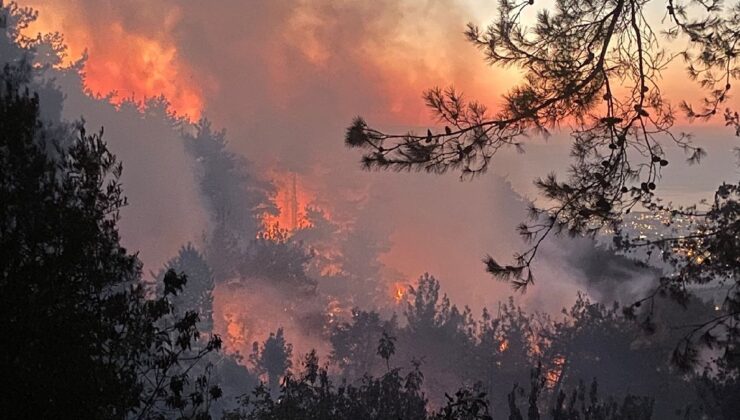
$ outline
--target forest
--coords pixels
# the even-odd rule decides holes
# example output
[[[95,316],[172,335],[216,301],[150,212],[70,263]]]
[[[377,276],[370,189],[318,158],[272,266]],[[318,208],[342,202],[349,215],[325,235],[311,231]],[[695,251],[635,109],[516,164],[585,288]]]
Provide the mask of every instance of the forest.
[[[203,106],[203,114],[186,114],[177,95],[95,91],[95,48],[75,57],[68,43],[75,33],[34,32],[45,10],[0,0],[0,366],[5,390],[0,395],[0,417],[11,419],[343,419],[556,420],[740,419],[740,184],[738,180],[740,121],[733,85],[740,76],[740,3],[716,0],[499,0],[490,22],[444,29],[462,40],[486,69],[516,69],[517,77],[489,107],[456,87],[430,87],[411,101],[433,115],[425,125],[387,119],[366,85],[327,76],[306,94],[297,86],[274,104],[258,102],[284,93],[249,87],[255,96],[238,97],[236,107]],[[387,32],[374,10],[392,5],[336,5],[327,0],[316,9],[370,32],[354,18],[378,19],[379,32]],[[274,132],[276,149],[244,154],[241,141],[262,147],[261,128],[248,136],[223,122],[254,118]],[[289,56],[281,66],[326,69],[338,64],[313,45],[313,55]],[[541,137],[566,148],[562,157],[530,155],[527,146]],[[351,117],[335,122],[312,111],[335,98]],[[453,270],[458,255],[470,256],[487,285],[464,279],[469,267]],[[531,159],[538,172],[495,173],[497,164]],[[227,54],[194,84],[210,87],[229,64]],[[107,79],[145,77],[134,68],[117,69],[109,61]],[[347,102],[322,84],[342,84],[361,98]],[[485,201],[469,192],[490,192],[497,210],[472,212]],[[424,271],[408,273],[392,264],[396,261],[425,265]],[[452,177],[451,191],[421,185]],[[295,114],[299,102],[307,115],[295,123],[280,121]],[[490,249],[471,239],[471,230],[490,238]],[[371,78],[360,65],[343,73]],[[333,26],[328,38],[353,36]],[[260,107],[281,110],[271,121]],[[411,245],[398,254],[398,243],[408,236]],[[112,21],[94,30],[118,32]],[[337,62],[356,60],[353,48]],[[710,160],[717,149],[727,165]],[[300,43],[320,42],[306,34]],[[678,65],[681,76],[666,77]]]

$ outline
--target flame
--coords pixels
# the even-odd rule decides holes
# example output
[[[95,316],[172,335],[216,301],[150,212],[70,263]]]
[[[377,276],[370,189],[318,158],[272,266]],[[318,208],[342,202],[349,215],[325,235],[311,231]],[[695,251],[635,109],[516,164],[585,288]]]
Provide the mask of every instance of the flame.
[[[500,353],[504,352],[508,349],[509,345],[509,343],[507,339],[503,339],[500,343],[498,349]]]
[[[79,22],[79,12],[62,4],[50,4],[43,2],[29,1],[31,7],[41,10],[36,21],[23,31],[24,36],[35,38],[37,34],[50,34],[58,32],[64,34],[67,61],[61,65],[70,65],[86,55],[83,71],[85,88],[91,95],[107,97],[115,105],[131,99],[139,101],[154,97],[165,97],[173,114],[196,121],[201,115],[204,104],[203,95],[199,87],[192,83],[193,74],[181,58],[175,43],[164,36],[180,19],[179,10],[173,9],[164,18],[163,28],[156,36],[134,32],[119,22],[114,21],[107,25],[104,33],[99,33],[93,26]]]
[[[119,103],[129,96],[144,98],[163,95],[169,102],[172,110],[191,119],[197,119],[200,115],[203,105],[201,94],[196,88],[179,80],[181,76],[177,60],[177,50],[174,46],[163,44],[155,40],[123,32],[120,26],[114,25],[111,32],[119,39],[120,46],[125,46],[126,53],[116,54],[105,54],[92,49],[84,69],[86,88],[94,94],[105,95],[117,91],[121,94],[111,97],[112,103]]]
[[[247,344],[247,334],[245,326],[237,318],[233,313],[224,313],[224,319],[226,323],[226,342],[228,348],[238,348]]]
[[[392,296],[397,305],[404,301],[407,294],[408,288],[408,284],[397,282],[393,284],[392,292]]]
[[[264,237],[275,239],[272,235],[277,231],[281,231],[288,236],[293,232],[313,226],[312,225],[306,214],[305,209],[316,197],[304,189],[299,181],[297,174],[293,173],[275,174],[273,177],[273,184],[278,188],[273,199],[278,211],[277,214],[264,213],[262,217],[263,232],[260,234]]]
[[[224,338],[224,349],[228,352],[246,354],[251,353],[251,346],[253,342],[262,340],[281,326],[275,319],[280,316],[281,308],[267,302],[265,297],[259,298],[250,289],[233,284],[218,285],[214,290],[214,331]]]
[[[545,372],[545,377],[548,387],[554,387],[560,380],[562,375],[566,360],[564,356],[558,354],[553,360],[553,366]]]

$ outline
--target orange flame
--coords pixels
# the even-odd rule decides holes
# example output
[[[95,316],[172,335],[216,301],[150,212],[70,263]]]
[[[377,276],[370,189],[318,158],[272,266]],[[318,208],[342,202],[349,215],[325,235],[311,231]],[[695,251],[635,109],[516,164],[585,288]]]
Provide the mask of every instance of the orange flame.
[[[262,218],[263,231],[262,236],[271,237],[270,233],[280,229],[288,235],[294,231],[306,228],[311,227],[311,223],[306,216],[305,209],[314,198],[311,194],[301,187],[298,177],[295,173],[276,175],[272,179],[277,188],[277,192],[273,198],[278,210],[278,214],[271,214],[265,213]]]
[[[564,356],[558,355],[553,360],[553,364],[552,368],[548,369],[545,374],[545,378],[547,383],[549,387],[554,387],[560,380],[562,375],[566,360]]]
[[[392,296],[397,305],[404,301],[408,290],[408,285],[400,282],[395,282],[393,286]]]
[[[87,57],[83,69],[85,89],[94,95],[106,96],[115,105],[131,99],[139,102],[152,97],[165,97],[173,113],[194,121],[200,117],[204,104],[203,95],[200,89],[192,83],[193,74],[181,58],[174,42],[165,36],[136,33],[119,22],[111,22],[103,33],[95,32],[96,28],[79,22],[79,12],[62,4],[52,4],[33,1],[28,2],[31,7],[38,6],[42,9],[36,21],[23,31],[23,35],[33,38],[38,34],[62,33],[65,37],[67,62],[61,64],[70,65],[82,57]],[[164,27],[160,34],[164,34],[179,20],[179,10],[173,9],[165,18]]]

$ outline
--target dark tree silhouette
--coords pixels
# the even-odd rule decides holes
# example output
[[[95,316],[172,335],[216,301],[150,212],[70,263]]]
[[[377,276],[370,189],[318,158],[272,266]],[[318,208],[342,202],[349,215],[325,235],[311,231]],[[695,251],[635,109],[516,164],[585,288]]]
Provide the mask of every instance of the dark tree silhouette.
[[[382,320],[378,312],[370,312],[353,309],[351,321],[340,323],[331,330],[330,341],[332,348],[330,356],[330,361],[342,370],[343,376],[349,378],[358,378],[366,374],[373,374],[380,371],[377,356],[377,352],[374,346],[384,334],[394,334],[397,327],[395,317],[387,321]]]
[[[509,420],[525,420],[518,405],[518,399],[527,398],[527,420],[551,419],[556,420],[578,420],[582,419],[603,420],[651,420],[653,413],[653,402],[651,398],[628,395],[620,402],[611,397],[601,401],[598,394],[598,385],[595,379],[587,391],[583,381],[569,394],[562,390],[558,391],[556,399],[548,411],[550,415],[541,416],[540,397],[545,390],[547,382],[540,367],[532,370],[529,391],[516,384],[508,396],[509,404]]]
[[[303,244],[290,240],[285,232],[275,230],[269,237],[263,236],[253,240],[242,256],[242,260],[238,268],[240,275],[244,278],[250,278],[265,282],[288,296],[302,298],[316,295],[317,282],[307,274],[308,265],[313,255],[311,251],[306,249]]]
[[[540,365],[547,382],[539,392],[537,406],[542,414],[555,404],[559,394],[579,387],[580,382],[598,378],[600,392],[620,401],[630,393],[654,398],[653,411],[656,418],[671,418],[679,408],[693,415],[685,419],[699,419],[703,414],[723,418],[711,413],[728,412],[733,408],[726,398],[737,386],[730,369],[709,372],[703,377],[700,372],[687,374],[671,366],[670,357],[676,342],[683,335],[674,326],[714,312],[714,307],[695,298],[682,311],[680,305],[668,297],[656,299],[656,328],[652,334],[646,335],[640,325],[625,316],[618,304],[607,306],[582,296],[557,319],[552,315],[526,312],[514,304],[513,299],[499,305],[496,311],[484,310],[480,318],[472,319],[442,295],[437,281],[432,276],[423,276],[408,297],[410,307],[398,322],[393,318],[386,322],[376,313],[359,313],[351,323],[335,325],[332,335],[331,362],[342,370],[340,378],[351,383],[362,379],[361,366],[371,366],[365,370],[373,376],[383,375],[393,365],[409,365],[415,360],[423,360],[425,377],[423,388],[432,404],[441,406],[458,397],[448,393],[460,386],[472,405],[479,393],[487,394],[483,400],[496,418],[509,410],[508,394],[513,384],[529,384],[531,367]],[[384,364],[380,353],[375,356],[375,362],[367,361],[376,349],[369,337],[379,342],[384,332],[393,338],[393,353]]]
[[[720,112],[728,101],[733,79],[740,76],[738,65],[740,22],[740,8],[714,0],[666,0],[665,22],[669,25],[664,35],[658,34],[645,9],[656,1],[622,0],[575,1],[559,0],[537,11],[536,20],[528,27],[522,20],[523,12],[539,3],[532,0],[502,0],[497,20],[485,29],[469,24],[465,34],[492,65],[519,66],[525,73],[524,82],[505,95],[503,107],[493,114],[478,102],[469,102],[453,89],[432,88],[424,94],[427,104],[445,126],[442,132],[391,134],[372,128],[359,116],[346,131],[346,145],[364,150],[363,166],[370,169],[417,170],[438,173],[459,169],[463,177],[485,172],[498,150],[507,147],[521,148],[524,135],[535,133],[547,135],[549,130],[567,124],[572,127],[572,162],[565,182],[552,174],[535,182],[546,200],[544,207],[531,206],[531,222],[521,224],[518,229],[531,246],[514,256],[514,264],[502,264],[490,257],[485,259],[487,270],[498,278],[510,281],[518,289],[533,283],[532,263],[543,240],[550,234],[594,235],[607,229],[619,232],[617,246],[629,250],[637,247],[662,250],[664,259],[672,264],[675,271],[663,277],[650,301],[659,293],[668,293],[684,301],[691,285],[719,282],[729,289],[717,316],[693,324],[676,352],[675,361],[685,367],[697,360],[696,341],[721,345],[729,352],[736,353],[737,329],[740,313],[740,291],[738,282],[740,239],[737,196],[739,186],[733,183],[720,186],[711,207],[704,212],[694,207],[676,208],[662,203],[656,193],[662,168],[669,164],[662,143],[673,143],[687,152],[689,163],[698,163],[706,153],[685,134],[672,129],[679,111],[691,119],[707,119]],[[653,213],[696,218],[690,233],[664,237],[630,238],[620,230],[624,215],[637,207]],[[689,75],[707,92],[699,107],[684,102],[676,110],[661,92],[661,71],[678,59],[684,61]],[[668,54],[666,42],[686,43],[678,55]],[[726,124],[739,128],[737,113],[725,110]]]
[[[457,392],[454,397],[448,396],[447,404],[437,413],[428,409],[427,400],[422,390],[424,377],[417,362],[413,363],[407,374],[402,374],[402,369],[394,367],[378,378],[365,374],[357,384],[342,383],[337,386],[333,383],[326,368],[320,367],[316,352],[312,351],[304,359],[302,372],[297,376],[290,374],[285,377],[278,396],[274,396],[263,384],[241,400],[241,409],[227,413],[225,418],[231,420],[243,419],[254,420],[282,420],[319,419],[334,420],[355,419],[378,420],[392,419],[417,420],[435,419],[458,420],[491,420],[484,394],[466,389]],[[393,338],[385,333],[377,345],[378,355],[388,361],[393,352]]]
[[[116,223],[125,199],[118,181],[123,167],[107,149],[101,134],[88,135],[80,123],[76,139],[70,128],[58,122],[43,122],[39,116],[39,96],[30,92],[31,66],[24,61],[5,66],[0,75],[0,253],[2,260],[0,267],[0,334],[7,339],[0,353],[0,367],[6,387],[0,398],[0,410],[7,415],[23,418],[45,418],[63,415],[74,418],[155,418],[163,416],[206,416],[210,401],[220,395],[219,387],[209,384],[208,369],[196,378],[189,375],[190,367],[221,345],[218,336],[198,345],[197,313],[189,312],[180,317],[174,316],[171,300],[182,288],[187,279],[169,270],[164,276],[163,296],[149,300],[140,277],[140,262],[120,245]]]
[[[264,387],[258,387],[250,396],[246,396],[242,401],[243,408],[227,415],[228,419],[266,420],[313,419],[341,420],[346,419],[384,419],[399,418],[413,420],[427,419],[426,400],[420,389],[423,377],[416,366],[404,377],[398,368],[394,368],[378,379],[366,375],[357,386],[345,384],[334,386],[325,368],[321,368],[315,352],[311,352],[305,358],[303,372],[298,376],[288,375],[282,383],[279,396],[275,397]]]
[[[278,385],[283,377],[287,374],[292,366],[292,345],[287,342],[284,335],[283,329],[279,328],[276,333],[270,333],[270,335],[261,345],[257,342],[253,342],[253,351],[249,358],[250,362],[257,373],[268,376],[268,389],[275,394],[278,392]]]
[[[177,310],[181,312],[190,311],[197,313],[199,318],[198,327],[199,331],[209,334],[213,331],[213,300],[214,276],[204,257],[192,244],[188,243],[179,250],[178,255],[167,262],[165,266],[155,278],[161,280],[169,270],[186,275],[188,280],[181,293],[172,298],[172,302]]]

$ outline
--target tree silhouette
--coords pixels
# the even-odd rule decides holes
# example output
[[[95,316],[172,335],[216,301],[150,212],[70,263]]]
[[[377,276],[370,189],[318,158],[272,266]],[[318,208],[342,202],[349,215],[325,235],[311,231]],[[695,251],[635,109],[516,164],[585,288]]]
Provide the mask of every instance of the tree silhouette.
[[[378,378],[366,374],[355,384],[343,382],[337,385],[333,383],[327,369],[320,367],[316,352],[312,351],[304,359],[302,372],[298,375],[289,374],[284,380],[277,398],[263,385],[242,399],[241,408],[225,414],[227,420],[281,420],[320,419],[333,420],[356,419],[378,420],[393,419],[424,420],[491,420],[484,394],[461,388],[438,413],[427,408],[427,400],[422,390],[424,376],[420,370],[419,363],[414,363],[404,376],[399,368],[393,367]],[[378,355],[387,360],[392,353],[392,337],[385,335],[378,343]]]
[[[275,213],[278,209],[267,199],[275,187],[253,174],[245,158],[227,150],[226,132],[214,130],[210,121],[202,119],[196,124],[183,132],[183,139],[186,147],[194,159],[201,192],[211,213],[211,217],[214,227],[206,242],[205,253],[209,263],[213,268],[216,281],[221,282],[236,274],[242,253],[257,236],[261,229],[261,218],[264,213]]]
[[[202,332],[210,334],[213,330],[213,300],[214,276],[204,257],[192,244],[188,243],[179,250],[178,255],[167,262],[159,274],[155,276],[158,280],[163,279],[167,271],[171,270],[175,272],[187,275],[188,281],[181,292],[171,300],[175,307],[181,312],[192,311],[199,315],[198,329]]]
[[[277,393],[280,380],[287,374],[292,365],[292,345],[287,342],[284,335],[283,329],[279,328],[275,333],[270,333],[270,335],[261,345],[257,342],[253,342],[253,351],[249,358],[250,362],[258,373],[268,376],[268,389],[273,393]]]
[[[715,0],[667,0],[665,20],[669,26],[662,37],[644,10],[655,1],[621,0],[578,1],[556,0],[552,6],[538,10],[535,21],[529,26],[522,21],[524,12],[539,2],[503,0],[499,3],[498,18],[485,29],[469,24],[465,34],[492,65],[517,66],[525,71],[524,81],[505,95],[503,107],[494,114],[478,103],[465,100],[455,89],[432,88],[424,94],[426,103],[445,126],[443,132],[388,134],[368,126],[362,118],[356,118],[346,132],[346,145],[364,150],[363,165],[369,169],[418,170],[441,174],[453,168],[467,178],[486,171],[500,148],[522,147],[522,138],[532,133],[545,135],[564,124],[572,126],[572,162],[565,182],[552,174],[535,182],[547,204],[530,207],[531,222],[521,224],[518,229],[530,246],[515,255],[513,264],[502,264],[490,257],[485,260],[487,270],[496,277],[511,282],[517,288],[525,288],[535,280],[531,265],[543,240],[551,234],[592,235],[608,230],[620,233],[617,245],[625,249],[658,248],[666,259],[675,269],[662,279],[654,294],[667,293],[684,300],[691,285],[723,281],[729,292],[717,316],[695,324],[682,342],[674,358],[679,365],[688,366],[697,360],[696,341],[723,345],[727,351],[734,352],[735,330],[740,314],[740,291],[738,287],[740,224],[737,217],[737,184],[722,184],[709,211],[663,205],[656,193],[662,168],[669,164],[662,145],[667,141],[686,151],[689,163],[698,163],[706,152],[691,142],[690,136],[673,129],[679,111],[669,103],[661,89],[661,72],[672,62],[683,59],[690,77],[707,93],[698,107],[683,101],[679,110],[691,119],[709,119],[727,104],[732,80],[740,76],[738,65],[740,9]],[[688,234],[663,237],[630,238],[621,230],[623,217],[636,207],[653,213],[696,218],[696,223]],[[687,43],[677,55],[667,53],[667,41]],[[724,112],[727,125],[739,128],[737,114],[729,109]]]
[[[549,416],[541,417],[540,396],[545,390],[546,381],[540,366],[532,370],[529,391],[527,392],[517,384],[508,396],[509,404],[509,420],[525,420],[518,406],[518,401],[522,396],[527,398],[527,420],[551,419],[556,420],[577,420],[582,419],[605,420],[651,420],[653,413],[653,402],[651,398],[627,395],[621,403],[611,397],[601,401],[598,394],[598,383],[594,380],[587,392],[585,384],[581,381],[575,389],[569,394],[561,390],[557,392],[557,397],[549,410]]]
[[[169,270],[163,277],[164,295],[150,300],[141,281],[140,262],[120,245],[117,225],[120,209],[126,203],[119,180],[123,167],[107,149],[101,133],[88,135],[81,123],[76,128],[77,136],[64,124],[39,119],[39,97],[28,89],[33,70],[25,60],[6,66],[0,74],[0,252],[3,257],[0,266],[0,334],[7,338],[0,355],[0,368],[7,386],[0,399],[0,408],[5,414],[23,418],[69,417],[80,418],[151,418],[163,416],[205,416],[211,400],[220,396],[219,388],[210,384],[207,370],[196,378],[189,374],[190,367],[221,345],[218,336],[198,345],[197,314],[190,312],[175,317],[171,301],[188,279]]]
[[[332,348],[330,356],[330,361],[342,370],[343,376],[349,378],[358,378],[366,374],[373,374],[378,372],[377,350],[374,346],[384,334],[394,335],[397,327],[395,317],[388,321],[383,321],[377,312],[370,312],[353,309],[351,321],[340,323],[331,330],[330,341]]]

